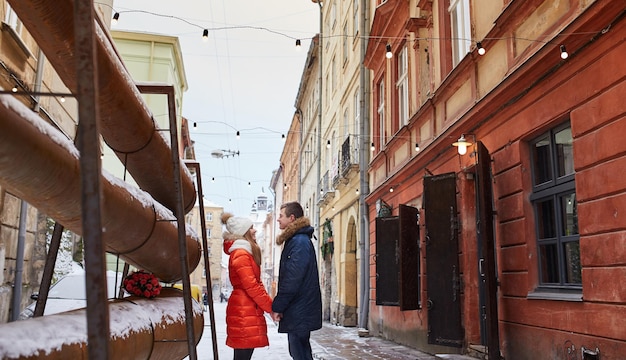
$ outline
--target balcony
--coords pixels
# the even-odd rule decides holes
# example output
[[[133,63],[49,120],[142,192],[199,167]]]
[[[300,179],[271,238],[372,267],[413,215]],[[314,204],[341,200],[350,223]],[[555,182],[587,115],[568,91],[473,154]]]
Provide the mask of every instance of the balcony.
[[[339,155],[339,168],[336,175],[333,179],[333,184],[336,189],[346,185],[355,174],[358,174],[359,168],[359,144],[355,135],[352,135],[347,138],[342,145],[340,154]]]
[[[334,198],[335,194],[335,190],[331,182],[331,178],[330,171],[326,171],[320,180],[319,186],[320,192],[320,199],[318,203],[320,205],[326,205]]]

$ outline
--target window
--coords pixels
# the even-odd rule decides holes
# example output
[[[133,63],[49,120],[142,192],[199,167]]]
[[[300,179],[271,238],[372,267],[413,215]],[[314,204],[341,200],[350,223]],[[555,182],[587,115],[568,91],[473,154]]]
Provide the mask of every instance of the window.
[[[342,127],[343,129],[342,131],[344,136],[343,137],[344,139],[348,138],[350,134],[349,117],[349,112],[348,108],[345,108],[343,114],[343,123]]]
[[[207,238],[211,238],[211,228],[207,228],[206,230],[207,234]]]
[[[449,10],[451,21],[451,28],[453,65],[456,66],[465,56],[469,52],[471,44],[470,13],[469,0],[451,0]]]
[[[533,191],[530,198],[532,202],[535,214],[540,286],[546,288],[580,288],[582,284],[579,241],[576,194],[575,190],[573,156],[573,140],[569,122],[542,135],[531,142],[531,159],[533,183]]]
[[[397,56],[397,80],[396,84],[398,101],[398,115],[399,125],[398,129],[402,128],[404,125],[408,124],[408,62],[407,47],[403,46]]]
[[[377,108],[379,127],[379,148],[382,149],[385,144],[385,122],[384,99],[385,93],[384,82],[384,78],[382,78],[378,85],[378,108]]]
[[[344,67],[347,62],[348,58],[348,50],[349,52],[348,45],[348,27],[347,23],[345,23],[343,29],[343,37],[342,41],[343,51],[343,61]]]
[[[360,94],[359,89],[356,89],[354,95],[354,124],[355,128],[354,132],[357,134],[361,134],[360,121]]]
[[[208,212],[205,214],[206,222],[211,222],[212,220],[212,214],[213,216],[212,212]]]
[[[6,13],[5,20],[6,24],[10,26],[15,32],[16,34],[20,35],[22,30],[22,23],[17,16],[17,15],[8,3],[6,5],[5,3],[6,9]]]
[[[354,0],[353,3],[353,28],[354,38],[356,41],[359,30],[360,21],[359,23],[360,16],[359,7],[359,0]]]

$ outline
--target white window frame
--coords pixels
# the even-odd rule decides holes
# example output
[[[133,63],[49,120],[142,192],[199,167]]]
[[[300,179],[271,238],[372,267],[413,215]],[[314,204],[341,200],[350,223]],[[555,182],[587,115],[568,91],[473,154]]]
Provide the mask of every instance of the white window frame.
[[[15,32],[16,34],[21,35],[22,29],[23,26],[21,21],[18,17],[14,10],[12,8],[7,2],[5,5],[6,6],[5,23],[11,27]]]
[[[403,46],[397,56],[397,77],[396,88],[398,100],[398,119],[399,129],[408,124],[409,110],[408,87],[408,54],[407,47]]]
[[[452,37],[452,45],[453,65],[457,66],[470,50],[471,44],[471,31],[470,8],[469,0],[451,0],[449,8],[451,33]]]
[[[354,36],[355,34],[354,40],[356,40],[359,33],[360,20],[359,7],[359,1],[361,0],[354,0],[353,3],[353,28]]]
[[[383,76],[380,81],[378,86],[379,98],[379,102],[377,110],[379,122],[379,141],[380,149],[384,148],[385,142],[385,98],[384,100],[385,94],[385,80]]]

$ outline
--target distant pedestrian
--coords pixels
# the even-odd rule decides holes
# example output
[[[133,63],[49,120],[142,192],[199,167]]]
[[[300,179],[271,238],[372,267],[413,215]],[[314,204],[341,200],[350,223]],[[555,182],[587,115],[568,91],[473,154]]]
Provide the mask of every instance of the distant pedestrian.
[[[221,218],[222,223],[226,226],[226,230],[223,234],[224,241],[223,246],[224,252],[229,255],[229,276],[233,289],[228,301],[226,312],[227,338],[226,345],[234,349],[234,360],[247,360],[251,359],[254,349],[261,347],[269,346],[269,341],[267,335],[267,324],[263,312],[272,313],[272,300],[266,291],[260,279],[261,250],[256,241],[256,232],[250,219],[241,217],[235,217],[229,213],[224,213]]]
[[[289,353],[294,360],[312,360],[312,352],[310,342],[310,332],[322,328],[322,311],[321,294],[315,249],[311,240],[314,229],[310,225],[309,219],[304,216],[302,206],[297,202],[288,202],[281,206],[278,222],[282,232],[276,240],[277,245],[285,245],[281,254],[278,282],[278,291],[273,303],[274,319],[279,321],[279,332],[288,334]]]

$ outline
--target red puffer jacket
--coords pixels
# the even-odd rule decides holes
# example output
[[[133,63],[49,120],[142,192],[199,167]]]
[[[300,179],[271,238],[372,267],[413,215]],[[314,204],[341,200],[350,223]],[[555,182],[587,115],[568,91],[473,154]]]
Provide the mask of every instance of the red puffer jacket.
[[[266,320],[263,312],[271,313],[272,301],[260,280],[260,268],[254,261],[248,241],[240,239],[235,241],[229,240],[224,241],[224,252],[230,254],[229,263],[229,275],[233,290],[227,304],[226,314],[227,334],[226,345],[235,349],[264,347],[269,345]]]

